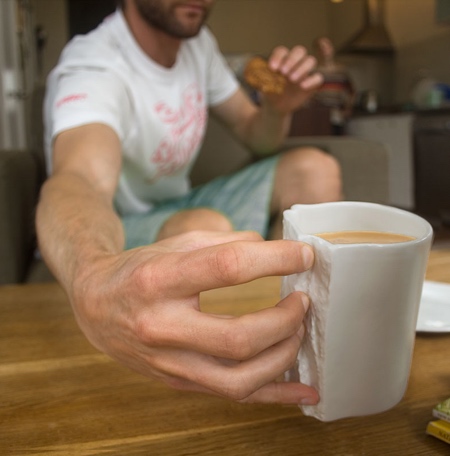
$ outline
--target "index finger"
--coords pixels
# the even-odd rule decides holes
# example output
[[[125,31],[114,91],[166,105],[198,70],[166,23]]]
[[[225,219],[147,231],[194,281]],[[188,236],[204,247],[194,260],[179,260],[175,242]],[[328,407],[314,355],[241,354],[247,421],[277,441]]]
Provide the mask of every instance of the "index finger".
[[[263,277],[272,276],[280,276],[303,272],[312,266],[314,259],[313,248],[307,244],[296,241],[286,240],[277,240],[275,241],[239,241],[221,244],[193,251],[176,253],[162,257],[158,263],[159,272],[164,276],[159,279],[171,285],[163,291],[167,298],[169,294],[174,297],[191,296],[207,290],[241,284]],[[152,271],[153,275],[158,272]]]

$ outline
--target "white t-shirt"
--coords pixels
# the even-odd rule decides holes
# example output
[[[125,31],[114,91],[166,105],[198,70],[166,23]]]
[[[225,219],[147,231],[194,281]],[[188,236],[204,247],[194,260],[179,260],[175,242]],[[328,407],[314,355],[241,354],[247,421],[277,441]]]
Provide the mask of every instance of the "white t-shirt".
[[[113,128],[119,136],[122,146],[123,164],[115,199],[117,211],[123,215],[148,211],[157,202],[186,194],[190,188],[189,173],[201,145],[206,125],[208,107],[223,102],[237,90],[238,84],[236,79],[218,50],[215,39],[205,26],[197,36],[182,43],[175,65],[169,69],[161,66],[152,60],[143,52],[134,39],[121,12],[117,11],[103,22],[98,28],[86,35],[76,37],[65,47],[58,64],[48,77],[47,92],[44,108],[45,128],[45,144],[49,173],[53,139],[64,130],[91,123],[103,123]]]

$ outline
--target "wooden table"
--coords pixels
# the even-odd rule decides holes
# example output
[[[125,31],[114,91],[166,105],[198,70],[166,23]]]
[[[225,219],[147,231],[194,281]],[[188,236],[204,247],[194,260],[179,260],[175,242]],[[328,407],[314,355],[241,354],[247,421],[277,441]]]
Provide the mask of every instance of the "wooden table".
[[[242,405],[204,395],[174,391],[161,384],[129,371],[93,349],[78,329],[63,292],[56,284],[0,287],[0,455],[7,455],[161,455],[259,455],[281,456],[290,455],[402,455],[449,455],[450,446],[424,433],[434,405],[450,395],[450,334],[418,335],[409,386],[405,398],[392,410],[375,416],[324,423],[303,415],[296,406],[258,405]],[[202,301],[206,310],[228,312],[231,307],[246,311],[277,303],[279,278],[268,278],[247,285],[206,293]],[[450,282],[450,251],[432,251],[427,279]]]

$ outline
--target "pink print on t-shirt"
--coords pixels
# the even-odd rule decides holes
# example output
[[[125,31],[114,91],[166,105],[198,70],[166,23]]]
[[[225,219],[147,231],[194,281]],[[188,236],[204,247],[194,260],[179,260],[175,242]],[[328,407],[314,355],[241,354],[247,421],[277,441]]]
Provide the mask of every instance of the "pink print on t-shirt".
[[[206,122],[206,108],[204,103],[203,96],[196,84],[188,86],[182,96],[183,101],[180,110],[174,110],[164,102],[156,103],[155,110],[161,121],[169,127],[169,132],[162,140],[155,152],[151,157],[152,164],[156,166],[157,170],[152,180],[153,181],[157,180],[161,176],[173,174],[184,167],[189,163],[196,152],[199,146],[203,136]]]
[[[88,97],[86,93],[79,93],[75,94],[72,94],[64,97],[56,102],[56,107],[59,108],[63,105],[66,104],[73,102],[86,100],[85,99]]]

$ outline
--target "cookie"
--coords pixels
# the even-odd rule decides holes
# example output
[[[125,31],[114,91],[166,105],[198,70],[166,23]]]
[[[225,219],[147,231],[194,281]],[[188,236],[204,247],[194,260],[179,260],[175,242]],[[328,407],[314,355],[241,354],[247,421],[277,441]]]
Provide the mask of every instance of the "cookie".
[[[260,57],[252,57],[247,64],[244,71],[244,79],[250,86],[264,93],[271,94],[279,94],[283,93],[286,84],[286,80],[285,76],[270,69],[267,61]]]

